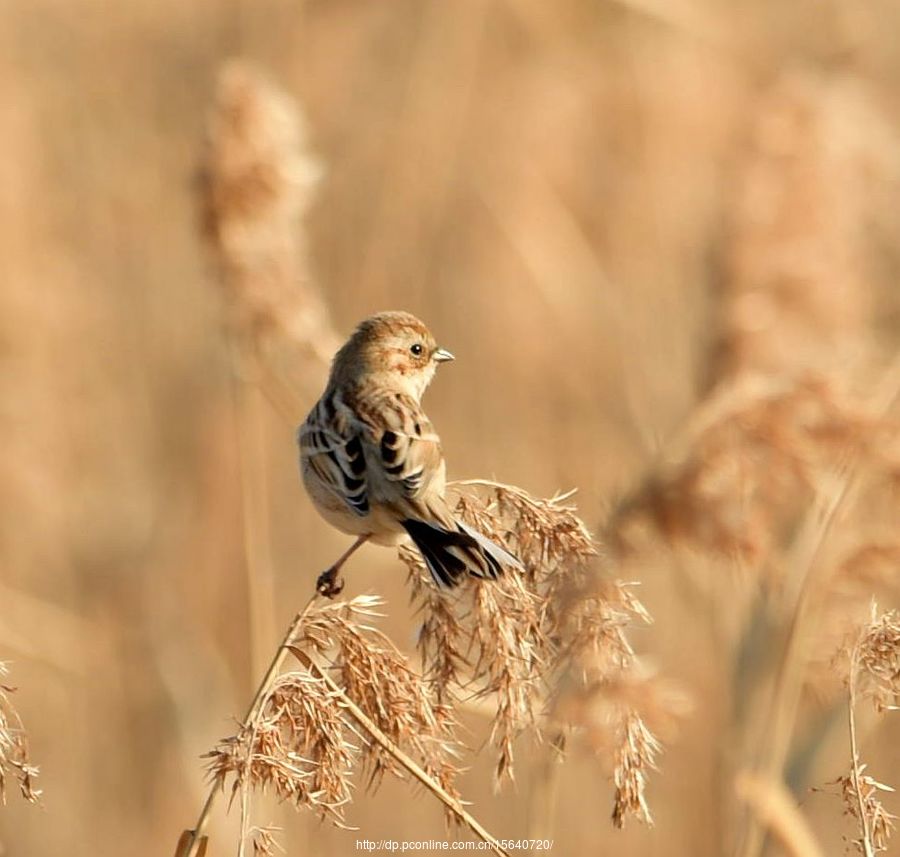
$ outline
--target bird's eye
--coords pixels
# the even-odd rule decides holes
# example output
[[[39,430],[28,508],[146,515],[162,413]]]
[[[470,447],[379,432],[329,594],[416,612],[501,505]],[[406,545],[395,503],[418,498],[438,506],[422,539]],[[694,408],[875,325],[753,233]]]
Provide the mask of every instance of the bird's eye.
[[[419,343],[414,343],[410,348],[410,352],[415,356],[420,356],[423,352],[423,346]]]

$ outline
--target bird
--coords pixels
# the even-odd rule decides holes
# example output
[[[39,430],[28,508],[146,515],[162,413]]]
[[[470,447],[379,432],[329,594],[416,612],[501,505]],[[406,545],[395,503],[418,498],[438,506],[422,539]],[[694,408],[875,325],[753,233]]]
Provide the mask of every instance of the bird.
[[[352,554],[367,541],[392,547],[409,537],[418,549],[434,582],[441,589],[454,588],[465,576],[496,580],[506,568],[522,568],[514,555],[456,517],[445,498],[446,466],[439,437],[420,402],[439,364],[455,360],[453,354],[438,345],[426,325],[409,312],[389,311],[376,313],[362,321],[334,357],[326,389],[297,432],[302,480],[315,508],[326,521],[345,534],[356,536],[355,543],[318,577],[317,593],[333,599],[344,588],[339,571]]]

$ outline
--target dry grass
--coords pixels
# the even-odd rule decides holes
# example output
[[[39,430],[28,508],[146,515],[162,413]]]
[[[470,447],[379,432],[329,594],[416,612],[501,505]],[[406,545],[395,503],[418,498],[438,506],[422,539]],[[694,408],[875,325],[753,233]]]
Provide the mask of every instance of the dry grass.
[[[763,825],[770,831],[773,837],[789,857],[821,857],[823,852],[790,791],[780,781],[768,782],[748,774],[738,776],[735,784],[738,796],[749,804]]]
[[[630,815],[651,822],[645,787],[661,746],[642,718],[640,698],[652,697],[625,632],[634,620],[650,618],[625,585],[596,576],[597,549],[586,528],[563,498],[537,500],[518,488],[486,481],[457,486],[483,493],[460,493],[456,513],[489,537],[503,543],[523,561],[522,572],[509,571],[497,581],[469,580],[453,593],[435,589],[418,553],[406,545],[400,550],[423,621],[419,636],[422,670],[419,674],[389,639],[371,624],[384,602],[373,596],[360,596],[348,602],[317,604],[315,596],[292,624],[237,734],[223,740],[208,756],[213,789],[194,829],[182,835],[176,854],[185,857],[206,846],[205,830],[216,792],[230,784],[232,801],[240,794],[242,814],[241,850],[251,835],[249,790],[270,791],[281,801],[310,810],[342,827],[353,795],[355,769],[361,769],[370,790],[376,790],[386,772],[401,777],[411,774],[446,805],[448,818],[467,826],[499,853],[507,853],[464,807],[454,783],[465,751],[456,734],[457,708],[466,697],[488,697],[492,714],[491,741],[496,751],[495,786],[514,778],[514,742],[527,729],[540,739],[544,727],[586,733],[595,752],[607,751],[615,785],[613,823],[621,828]],[[301,671],[278,672],[287,650],[301,663]],[[609,703],[602,716],[583,700],[599,696]],[[596,740],[599,730],[612,737],[612,744]],[[617,692],[615,686],[631,683],[630,693]]]
[[[381,603],[376,597],[361,596],[348,602],[313,606],[298,625],[287,646],[306,668],[277,675],[265,690],[256,710],[237,734],[223,741],[210,755],[209,771],[213,782],[224,784],[231,778],[233,796],[243,788],[272,789],[282,801],[309,808],[341,825],[352,795],[351,778],[357,764],[363,767],[369,787],[375,789],[386,771],[403,776],[396,759],[361,731],[347,711],[348,699],[397,747],[408,750],[444,788],[452,791],[452,722],[447,711],[432,705],[426,687],[387,638],[369,625]],[[324,675],[333,675],[339,690],[334,690]]]
[[[746,155],[740,169],[738,194],[731,218],[731,234],[721,310],[721,363],[713,368],[719,378],[758,371],[775,377],[809,369],[846,372],[871,358],[870,330],[878,300],[871,284],[871,231],[879,183],[889,180],[897,165],[898,140],[865,79],[852,73],[822,74],[810,69],[794,68],[783,71],[759,97]]]
[[[302,224],[322,171],[307,143],[305,123],[296,104],[251,64],[234,61],[224,67],[219,76],[215,103],[210,119],[201,188],[203,230],[216,254],[221,282],[225,286],[230,324],[249,350],[264,352],[259,371],[270,371],[275,360],[271,350],[288,345],[294,348],[293,360],[308,359],[329,362],[337,344],[328,324],[326,312],[314,286]]]
[[[7,778],[12,778],[17,784],[22,797],[28,802],[38,803],[42,791],[36,787],[36,779],[40,771],[30,760],[28,741],[24,726],[10,698],[16,689],[5,683],[9,674],[8,666],[0,661],[0,803],[6,803],[7,789]]]
[[[790,535],[789,528],[820,487],[822,472],[838,471],[849,456],[866,454],[887,481],[894,479],[900,462],[894,457],[895,425],[882,414],[872,413],[876,405],[842,391],[837,383],[821,376],[805,375],[798,378],[772,380],[756,377],[724,388],[710,397],[692,420],[680,449],[676,445],[634,496],[618,507],[611,529],[616,545],[626,552],[642,522],[650,525],[663,539],[726,558],[732,557],[760,573]]]
[[[266,402],[294,424],[302,418],[305,392],[315,390],[310,380],[323,372],[338,344],[312,273],[303,221],[315,197],[321,168],[309,145],[305,121],[298,105],[251,63],[234,60],[219,71],[215,101],[210,112],[198,190],[203,234],[210,248],[224,294],[224,311],[234,384],[234,406],[241,474],[244,561],[249,599],[252,661],[257,672],[264,668],[267,642],[275,632],[273,559],[266,534],[270,517],[265,469],[268,453],[263,431]]]
[[[396,752],[408,753],[449,799],[449,816],[460,818],[453,745],[454,706],[464,696],[489,697],[495,706],[489,739],[496,749],[495,786],[514,778],[514,743],[526,729],[540,739],[553,696],[554,711],[575,710],[565,700],[574,693],[596,695],[637,670],[637,660],[624,634],[629,622],[649,618],[637,599],[623,585],[602,578],[596,567],[598,551],[585,525],[561,499],[536,500],[520,489],[488,482],[463,484],[456,512],[488,536],[506,544],[523,562],[524,571],[489,584],[472,583],[453,597],[431,588],[419,554],[407,547],[401,550],[424,621],[418,638],[425,678],[413,672],[387,638],[358,623],[368,601],[305,612],[286,644],[308,666],[305,673],[270,674],[240,731],[213,751],[210,769],[214,787],[232,780],[232,795],[242,792],[243,842],[247,837],[247,789],[272,790],[280,800],[311,808],[341,825],[351,796],[350,777],[358,759],[371,786],[378,786],[385,771],[400,774]],[[298,130],[298,119],[285,98],[246,66],[231,66],[223,72],[212,126],[204,190],[207,229],[219,257],[238,336],[259,367],[253,376],[289,386],[267,344],[273,337],[322,355],[325,314],[309,282],[299,282],[297,260],[302,256],[292,236],[309,189],[310,162]],[[660,747],[635,706],[616,703],[598,720],[551,720],[554,729],[578,727],[592,734],[601,728],[614,738],[610,749],[615,787],[614,823],[621,828],[630,814],[651,821],[644,790]],[[389,751],[370,735],[356,748],[347,734],[359,734],[359,720],[346,712],[350,703],[387,739]],[[315,676],[324,659],[326,674],[336,673],[336,691]],[[206,808],[193,839],[203,836]],[[252,593],[255,563],[248,557]]]
[[[754,133],[741,166],[738,199],[731,217],[726,272],[721,294],[718,342],[710,368],[710,389],[678,437],[667,447],[639,485],[614,507],[607,524],[608,541],[621,561],[639,569],[659,549],[671,553],[695,598],[714,617],[712,631],[731,654],[735,701],[730,730],[735,750],[723,766],[732,778],[746,765],[752,782],[778,784],[791,768],[803,725],[817,718],[806,691],[813,686],[821,707],[835,698],[836,676],[825,655],[854,622],[873,592],[895,599],[891,522],[897,518],[896,487],[900,472],[897,365],[878,353],[871,318],[879,296],[871,286],[869,235],[861,227],[877,208],[872,179],[888,175],[894,142],[862,80],[785,71],[760,100]],[[760,855],[771,818],[753,786],[746,794],[752,809],[729,843],[743,857]],[[732,818],[741,811],[727,806],[721,814]],[[738,622],[721,621],[726,612]]]
[[[806,716],[805,689],[815,683],[820,699],[834,698],[835,675],[825,655],[846,632],[874,592],[897,598],[891,542],[883,540],[897,514],[897,377],[894,365],[888,367],[874,396],[839,394],[837,382],[821,376],[786,376],[764,385],[740,378],[723,382],[698,412],[673,458],[655,468],[637,491],[618,506],[610,520],[611,541],[622,560],[634,564],[660,543],[689,563],[702,556],[714,575],[731,566],[732,585],[694,574],[690,581],[700,599],[741,616],[742,631],[724,643],[733,647],[736,685],[742,703],[735,720],[736,759],[753,760],[763,780],[785,776],[801,718]],[[892,822],[875,797],[880,784],[860,771],[842,781],[846,797],[859,806],[851,811],[857,818],[870,817],[873,832],[861,836],[868,853],[883,848]],[[750,792],[755,815],[747,819],[739,854],[758,855],[770,818]]]
[[[896,801],[897,721],[866,703],[892,704],[889,618],[898,607],[898,414],[900,149],[898,15],[892,4],[746,4],[484,0],[461,4],[325,4],[35,3],[13,5],[0,32],[3,158],[0,162],[0,387],[2,592],[0,646],[28,687],[14,697],[40,768],[46,811],[12,799],[0,811],[0,842],[35,857],[157,853],[205,802],[200,754],[216,746],[233,812],[217,812],[223,785],[216,776],[203,832],[181,842],[196,855],[240,841],[244,853],[349,854],[356,839],[438,837],[445,809],[490,837],[554,836],[556,853],[756,857],[779,847],[798,856],[887,846]],[[297,482],[291,432],[318,393],[334,343],[369,312],[403,307],[426,319],[459,359],[438,378],[425,403],[442,436],[452,478],[496,473],[496,482],[460,486],[460,510],[527,558],[525,574],[442,598],[407,583],[391,552],[363,548],[348,571],[349,598],[375,590],[385,601],[377,621],[343,608],[317,621],[322,642],[278,649],[278,634],[345,542],[314,515]],[[860,651],[850,708],[846,666],[830,656],[845,637]],[[252,695],[274,652],[273,671],[244,721],[221,726]],[[654,826],[597,823],[598,805],[620,820],[653,815]],[[577,484],[578,515],[567,498],[536,500]],[[848,803],[815,792],[830,779]],[[869,647],[872,597],[881,605]]]
[[[612,762],[615,789],[614,823],[621,828],[629,814],[650,822],[645,795],[647,772],[654,767],[659,744],[642,719],[639,707],[614,689],[638,676],[641,668],[625,633],[633,625],[650,619],[631,590],[601,568],[598,547],[565,496],[538,501],[519,488],[486,481],[458,483],[457,513],[466,521],[505,546],[522,560],[523,570],[491,584],[474,582],[452,596],[431,588],[421,557],[409,547],[401,548],[423,621],[417,638],[424,668],[441,698],[487,697],[492,701],[491,740],[497,754],[494,776],[495,788],[515,775],[515,741],[526,729],[540,739],[548,727],[585,733],[589,745]],[[598,696],[610,703],[604,712],[588,701]],[[601,731],[611,740],[599,740]]]
[[[861,762],[857,724],[857,706],[862,699],[869,699],[879,713],[896,709],[900,694],[900,615],[895,610],[879,614],[873,601],[869,619],[858,628],[854,638],[841,652],[848,692],[847,701],[851,763],[851,771],[834,782],[840,786],[846,813],[857,821],[860,836],[851,842],[859,852],[867,857],[886,851],[895,826],[896,817],[884,807],[880,795],[895,792],[892,787],[878,781],[866,773],[867,764]]]

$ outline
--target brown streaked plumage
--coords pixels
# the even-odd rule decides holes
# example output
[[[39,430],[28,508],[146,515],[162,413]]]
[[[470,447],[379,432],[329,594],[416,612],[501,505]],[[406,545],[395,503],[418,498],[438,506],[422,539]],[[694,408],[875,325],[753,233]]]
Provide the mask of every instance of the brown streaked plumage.
[[[495,579],[505,566],[519,566],[518,560],[502,548],[455,519],[445,499],[445,466],[439,438],[419,403],[439,364],[454,357],[439,346],[423,323],[407,312],[382,312],[364,320],[335,356],[327,388],[298,431],[302,476],[309,495],[321,515],[338,530],[358,537],[349,550],[319,578],[318,591],[333,597],[343,586],[336,581],[342,563],[366,540],[393,546],[408,535],[415,542],[438,586],[454,587],[464,574]]]

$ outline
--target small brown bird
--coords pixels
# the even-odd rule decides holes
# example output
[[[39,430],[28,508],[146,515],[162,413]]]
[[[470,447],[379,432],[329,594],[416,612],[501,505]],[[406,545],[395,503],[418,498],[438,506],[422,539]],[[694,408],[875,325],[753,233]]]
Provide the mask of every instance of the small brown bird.
[[[425,324],[407,312],[383,312],[364,320],[334,358],[327,388],[297,433],[304,484],[319,513],[336,528],[358,539],[317,581],[317,590],[332,598],[344,587],[337,577],[344,562],[366,541],[393,546],[408,535],[418,548],[437,586],[454,587],[463,575],[495,579],[505,566],[522,567],[513,555],[454,517],[445,499],[445,464],[439,438],[419,403],[439,363],[455,359],[452,354],[438,346]]]

